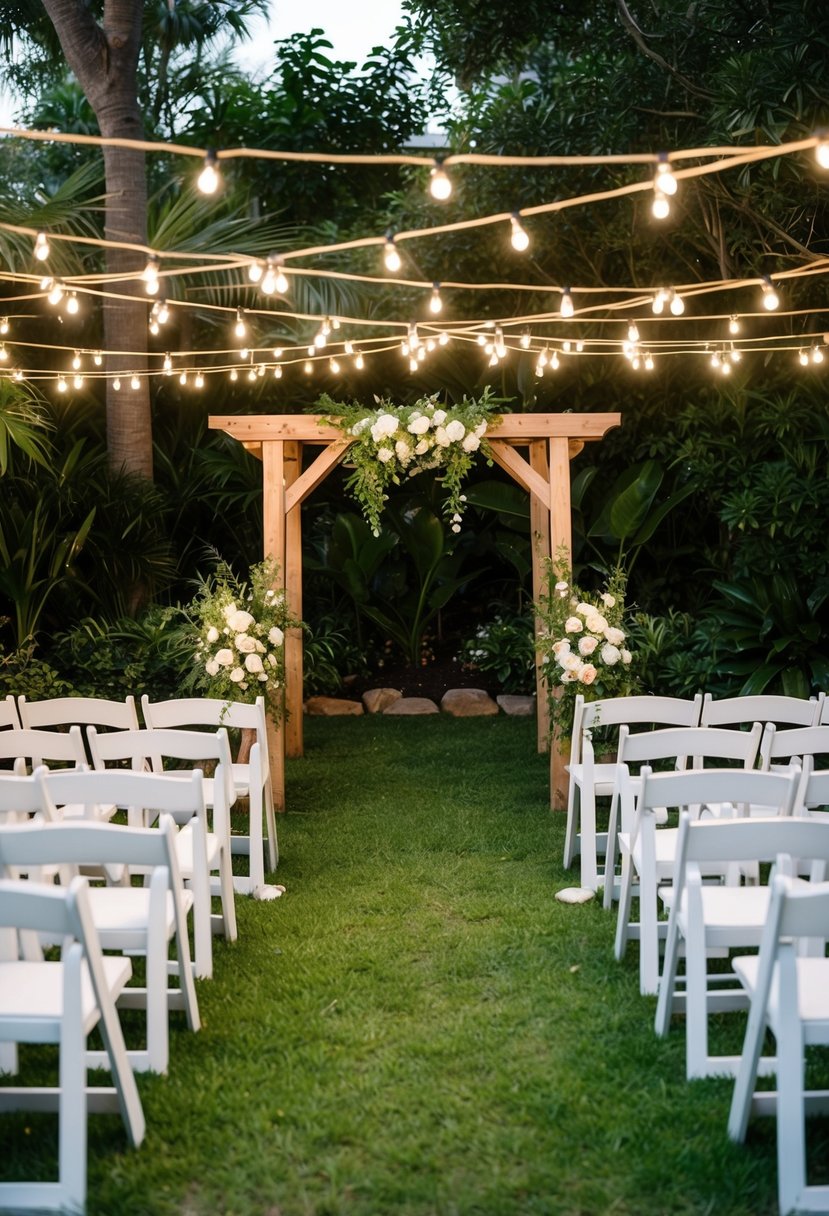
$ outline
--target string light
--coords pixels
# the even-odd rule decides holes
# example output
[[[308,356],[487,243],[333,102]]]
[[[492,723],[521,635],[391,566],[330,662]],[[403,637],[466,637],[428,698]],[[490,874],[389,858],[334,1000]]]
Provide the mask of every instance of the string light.
[[[353,344],[351,340],[346,340],[344,344],[344,353],[347,357],[353,355]]]
[[[84,381],[84,377],[78,374],[74,376],[73,381],[73,385],[75,389],[80,389],[83,385]]]
[[[186,386],[188,382],[188,376],[186,371],[182,371],[179,376],[179,384],[182,386]]]
[[[247,347],[242,347],[239,351],[239,356],[240,360],[245,361],[248,359],[250,352]]]
[[[340,371],[340,365],[336,358],[332,357],[329,361],[329,366],[331,373],[337,375]]]
[[[277,259],[275,277],[275,284],[276,292],[283,295],[287,293],[289,289],[289,282],[281,265],[281,259]]]
[[[674,289],[671,294],[670,305],[670,311],[675,316],[681,316],[685,310],[685,305],[683,299]]]
[[[815,153],[818,164],[821,168],[829,169],[829,135],[825,132],[819,132],[819,141],[816,146]]]
[[[60,376],[57,382],[57,388],[59,392],[64,393],[67,391],[67,383],[64,377]]]
[[[439,285],[436,281],[433,285],[429,306],[429,310],[433,315],[437,315],[442,311],[443,303],[440,293]]]
[[[729,332],[731,335],[735,335],[739,334],[741,327],[740,323],[736,315],[732,315],[729,321]]]
[[[559,370],[560,362],[558,354],[555,350],[551,357],[550,361],[550,365],[553,370]]]
[[[530,345],[531,337],[529,331],[525,330],[522,334],[520,338],[520,345],[524,350],[528,349]]]
[[[677,180],[673,174],[669,158],[667,153],[660,153],[658,159],[654,181],[654,187],[665,195],[672,196],[676,194],[678,186]]]
[[[444,346],[448,344],[450,340],[449,334],[444,331],[439,335],[438,342],[439,346]]]
[[[121,388],[121,383],[120,378],[116,376],[112,382],[112,387],[114,391],[118,392]]]
[[[362,352],[358,352],[354,360],[354,365],[357,370],[363,370],[365,365],[364,357]]]
[[[740,362],[742,358],[742,353],[740,349],[735,347],[733,343],[731,343],[730,358],[731,362],[735,364]]]
[[[53,282],[48,294],[47,299],[50,304],[54,306],[58,304],[63,297],[64,293],[64,289],[61,283],[57,280]]]
[[[412,356],[409,361],[409,371],[412,373],[417,371],[419,367],[418,360]]]
[[[249,264],[248,271],[248,277],[250,281],[255,284],[259,283],[262,280],[264,271],[260,261],[253,261]]]
[[[500,326],[496,326],[494,346],[494,350],[497,360],[501,360],[505,357],[507,352],[502,329]]]
[[[94,352],[93,357],[93,361],[94,365],[98,367],[102,366],[103,362],[103,353],[99,350]]]
[[[247,334],[247,327],[244,320],[242,308],[237,308],[236,313],[236,320],[234,328],[235,337],[242,338]]]
[[[4,362],[8,360],[8,352],[6,348],[4,343],[0,343],[0,361]]]
[[[214,150],[208,149],[206,153],[203,168],[197,180],[198,189],[204,194],[211,195],[217,191],[220,183],[217,156]]]
[[[159,287],[158,275],[159,265],[158,259],[155,255],[151,255],[148,260],[142,274],[142,278],[145,284],[145,290],[148,295],[153,295],[157,294]]]
[[[79,302],[76,294],[73,290],[70,294],[66,304],[66,310],[68,314],[75,315],[79,312]]]
[[[801,366],[808,366],[809,362],[809,355],[805,348],[802,348],[799,352],[798,356],[799,362]]]
[[[812,349],[811,359],[813,364],[821,364],[824,360],[824,355],[822,350],[819,346],[815,345]]]
[[[284,294],[288,291],[289,284],[281,265],[282,259],[275,255],[270,255],[267,260],[267,266],[261,284],[261,291],[268,296],[275,293]]]
[[[442,162],[437,158],[433,167],[430,172],[429,192],[434,199],[438,201],[445,201],[452,195],[452,183],[442,166]]]
[[[255,382],[257,376],[257,372],[255,368],[252,366],[248,369],[247,378],[250,382]]]
[[[50,251],[50,247],[46,236],[43,231],[39,231],[36,236],[34,247],[34,255],[37,260],[44,261],[49,257]]]
[[[650,371],[654,370],[654,360],[651,354],[649,352],[646,356],[644,364],[645,370]]]
[[[72,368],[76,370],[80,369],[81,365],[81,359],[79,351],[75,351],[74,356],[72,362]]]
[[[628,329],[628,340],[632,343],[638,343],[640,338],[639,330],[635,322],[630,322]]]
[[[654,218],[661,220],[667,218],[670,213],[670,204],[668,196],[660,189],[654,186],[654,195],[651,210]]]
[[[163,370],[166,376],[172,375],[172,360],[170,354],[166,353],[164,357],[163,364]]]
[[[304,372],[309,375],[313,373],[313,364],[311,360],[307,360],[304,364]]]
[[[140,378],[136,375],[132,375],[130,382],[130,386],[133,391],[137,391],[141,388],[141,383]]]
[[[280,359],[283,355],[283,349],[278,347],[273,349],[273,355],[274,359]]]
[[[770,277],[763,275],[762,290],[763,294],[762,301],[764,308],[769,311],[775,311],[779,306],[779,298]]]
[[[0,334],[5,335],[9,333],[10,326],[9,321],[7,317],[3,317],[0,321]]]
[[[229,374],[229,378],[232,382],[236,382],[238,379],[238,372],[234,367]]]
[[[263,378],[265,374],[265,363],[258,364],[257,373],[258,378]]]
[[[401,269],[402,263],[400,256],[395,244],[393,235],[387,234],[384,247],[384,263],[387,270],[392,273],[396,273]]]
[[[560,305],[560,315],[564,318],[572,318],[574,314],[574,305],[570,289],[569,287],[564,289]]]
[[[652,310],[654,314],[661,315],[664,309],[665,304],[670,300],[670,293],[661,287],[656,293],[652,302]]]
[[[204,377],[201,371],[197,371],[194,381],[195,388],[199,389],[203,388],[204,384]]]
[[[523,252],[527,250],[530,243],[530,239],[526,230],[520,222],[520,213],[516,211],[511,215],[511,244],[514,249],[519,252]]]
[[[283,375],[283,370],[281,365],[277,364],[273,370],[273,375],[275,379],[281,379]]]

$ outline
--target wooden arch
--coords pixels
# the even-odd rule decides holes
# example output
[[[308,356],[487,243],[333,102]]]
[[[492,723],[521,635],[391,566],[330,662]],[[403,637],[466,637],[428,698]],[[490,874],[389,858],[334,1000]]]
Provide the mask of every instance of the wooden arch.
[[[211,415],[209,428],[224,430],[263,462],[264,555],[276,558],[290,608],[298,616],[302,616],[301,504],[345,456],[352,441],[319,415]],[[544,561],[562,548],[571,551],[571,506],[569,460],[589,441],[599,440],[622,421],[619,413],[577,414],[508,414],[486,434],[495,460],[529,494],[533,563],[533,597],[537,601],[542,590]],[[286,723],[271,743],[275,801],[284,809],[284,755],[299,756],[303,750],[303,716],[302,705],[303,661],[301,631],[293,630],[286,639]],[[549,721],[541,671],[537,666],[538,748],[545,751],[548,745]],[[553,757],[553,804],[561,806],[562,792],[566,803],[566,776],[561,758]],[[304,448],[323,448],[305,467]]]

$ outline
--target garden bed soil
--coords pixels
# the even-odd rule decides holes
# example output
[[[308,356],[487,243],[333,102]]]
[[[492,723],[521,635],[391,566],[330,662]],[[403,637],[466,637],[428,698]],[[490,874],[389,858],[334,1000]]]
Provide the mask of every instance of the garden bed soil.
[[[445,693],[451,688],[482,688],[494,698],[501,690],[485,673],[467,670],[453,655],[437,656],[418,667],[403,662],[391,657],[377,662],[370,673],[345,677],[341,696],[359,700],[364,692],[372,688],[383,687],[398,689],[406,697],[426,697],[438,704]]]

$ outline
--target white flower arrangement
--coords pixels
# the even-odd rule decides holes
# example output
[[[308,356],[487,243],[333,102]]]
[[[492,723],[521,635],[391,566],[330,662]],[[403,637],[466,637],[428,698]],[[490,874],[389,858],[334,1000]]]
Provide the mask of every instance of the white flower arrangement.
[[[629,695],[635,687],[635,678],[632,671],[633,655],[625,645],[627,638],[624,622],[625,575],[618,569],[609,579],[606,590],[592,598],[573,584],[566,558],[561,557],[548,565],[548,590],[535,607],[541,624],[536,643],[545,671],[553,725],[565,740],[571,736],[576,694],[582,694],[587,701],[613,696]]]
[[[436,394],[421,399],[408,406],[396,406],[385,400],[378,400],[376,408],[336,403],[325,394],[317,404],[325,422],[337,426],[353,442],[347,457],[354,467],[346,482],[347,489],[355,496],[374,534],[379,536],[380,518],[390,484],[398,485],[426,469],[441,470],[446,494],[444,510],[453,532],[460,532],[465,497],[462,493],[462,484],[471,467],[476,452],[481,451],[490,464],[491,459],[485,438],[488,428],[499,419],[492,412],[494,401],[487,388],[479,401],[464,398],[461,404],[440,406]]]
[[[284,685],[284,642],[286,629],[300,624],[288,612],[283,591],[275,589],[278,570],[275,561],[265,561],[251,567],[248,584],[240,583],[226,564],[220,567],[189,607],[188,612],[198,631],[194,643],[194,662],[193,685],[208,695],[225,700],[253,703],[259,695],[264,695],[268,711],[276,720],[281,712],[281,691]]]

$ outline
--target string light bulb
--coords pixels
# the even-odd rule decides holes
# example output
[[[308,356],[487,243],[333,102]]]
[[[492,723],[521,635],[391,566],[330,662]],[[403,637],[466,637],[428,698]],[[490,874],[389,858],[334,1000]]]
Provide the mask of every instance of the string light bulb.
[[[399,253],[395,244],[394,238],[390,233],[386,237],[384,248],[384,263],[387,270],[392,273],[396,273],[401,269],[402,263]]]
[[[238,381],[238,371],[234,368],[230,370],[229,377],[230,381],[234,382]]]
[[[179,384],[182,386],[186,386],[188,382],[188,376],[186,371],[182,371],[179,376]]]
[[[132,375],[130,382],[130,386],[133,391],[137,391],[141,388],[141,383],[140,378],[136,375]]]
[[[763,276],[762,291],[763,292],[762,301],[764,308],[769,311],[775,311],[779,306],[779,297],[769,276]]]
[[[519,341],[520,345],[524,350],[528,349],[530,345],[531,337],[529,331],[524,331],[521,336]]]
[[[121,388],[121,383],[120,378],[116,376],[112,382],[112,387],[114,391],[118,392]]]
[[[640,338],[638,327],[635,322],[630,322],[628,329],[628,341],[632,343],[638,343]]]
[[[729,321],[729,332],[731,335],[735,335],[739,334],[741,328],[740,323],[736,315],[732,315]]]
[[[331,373],[337,375],[341,371],[340,365],[336,358],[332,357],[329,361],[329,366]]]
[[[815,345],[812,349],[811,360],[813,364],[821,364],[824,360],[823,350],[819,346]]]
[[[671,294],[661,287],[654,296],[652,303],[652,310],[654,314],[661,315],[665,305],[668,301]]]
[[[151,255],[148,259],[142,274],[142,278],[145,284],[145,290],[148,295],[156,295],[159,289],[158,273],[159,267],[159,263],[158,259],[155,255]]]
[[[198,371],[195,377],[194,382],[194,386],[198,389],[203,388],[204,384],[204,377],[201,371]]]
[[[80,389],[83,385],[84,381],[84,377],[80,374],[76,374],[73,379],[73,387],[76,389]]]
[[[445,201],[452,195],[452,184],[450,179],[443,168],[441,160],[436,159],[433,167],[430,172],[429,191],[432,197],[438,201]]]
[[[304,372],[309,375],[313,373],[313,364],[311,360],[306,360],[304,364]]]
[[[244,318],[242,308],[237,308],[236,313],[236,320],[234,328],[235,337],[242,338],[247,334],[247,327]]]
[[[673,196],[677,193],[678,184],[672,170],[669,158],[667,153],[659,153],[654,180],[654,188],[667,196]]]
[[[441,332],[438,339],[438,343],[440,346],[444,346],[448,344],[450,340],[450,335],[445,332]]]
[[[5,335],[9,333],[10,326],[9,321],[7,317],[3,317],[0,321],[0,334]]]
[[[809,362],[809,355],[807,351],[802,348],[799,352],[798,356],[799,362],[801,366],[808,366]]]
[[[819,139],[815,149],[816,160],[819,166],[824,169],[829,169],[829,133],[823,131],[819,133]]]
[[[8,352],[4,343],[0,343],[0,361],[4,362],[8,360]]]
[[[66,310],[68,314],[75,315],[79,312],[79,302],[76,294],[73,290],[70,294],[66,304]]]
[[[273,370],[273,377],[276,379],[281,379],[283,375],[283,370],[281,365],[277,364]]]
[[[275,270],[275,288],[277,293],[283,295],[287,293],[289,289],[289,281],[283,270],[281,263],[281,259],[277,259]]]
[[[648,353],[645,358],[644,364],[645,370],[650,371],[654,370],[654,360],[652,355]]]
[[[655,186],[654,189],[654,195],[651,210],[654,218],[661,220],[667,218],[670,213],[670,204],[668,196],[662,190]]]
[[[172,360],[170,354],[166,353],[164,357],[163,364],[163,369],[164,373],[168,376],[172,374]]]
[[[98,367],[102,366],[103,362],[103,353],[99,350],[94,352],[93,357],[93,361],[94,365]]]
[[[213,149],[207,149],[203,167],[197,181],[198,188],[202,194],[210,195],[216,193],[220,183],[217,155]]]
[[[34,246],[34,255],[37,260],[44,261],[49,257],[50,251],[50,247],[46,235],[43,231],[39,231],[36,236]]]
[[[438,315],[442,310],[443,306],[443,302],[440,294],[439,283],[435,282],[433,285],[429,306],[429,311],[434,315]]]
[[[362,352],[358,352],[354,360],[354,365],[357,370],[363,370],[365,365],[364,357]]]
[[[523,252],[528,249],[530,242],[529,235],[520,220],[520,213],[517,211],[512,213],[511,220],[511,244],[514,249],[519,252]]]
[[[563,290],[560,306],[560,315],[565,318],[572,318],[574,314],[574,305],[571,292],[569,286]]]
[[[64,393],[67,391],[67,383],[64,377],[60,376],[57,382],[57,388],[59,392]]]
[[[255,284],[259,283],[262,280],[264,272],[263,268],[260,262],[256,261],[252,261],[249,265],[248,270],[248,275],[249,281]]]
[[[47,296],[47,299],[50,304],[54,306],[58,304],[64,295],[64,289],[60,281],[54,281],[52,284]]]
[[[672,315],[677,316],[683,315],[685,308],[685,304],[682,298],[678,292],[674,291],[671,293],[670,308]]]
[[[76,371],[80,369],[81,365],[81,359],[79,351],[75,351],[72,362],[72,368]]]

